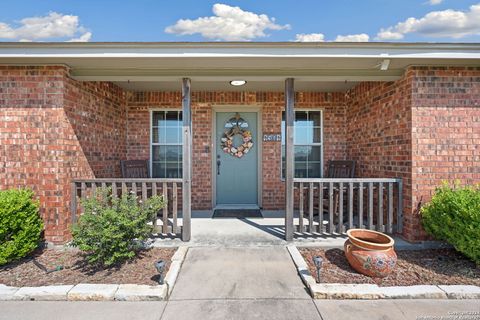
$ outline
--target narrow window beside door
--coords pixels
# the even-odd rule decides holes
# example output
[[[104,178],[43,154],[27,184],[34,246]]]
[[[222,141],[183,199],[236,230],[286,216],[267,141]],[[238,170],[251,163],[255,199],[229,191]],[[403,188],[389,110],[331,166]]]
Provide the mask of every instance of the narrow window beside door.
[[[173,110],[171,111],[152,111],[151,134],[151,158],[152,177],[157,178],[182,178],[182,111]]]
[[[295,178],[321,178],[323,175],[323,123],[321,110],[310,110],[308,111],[295,111],[294,132],[294,155],[295,159],[294,164]],[[285,175],[285,112],[282,112],[282,179]]]

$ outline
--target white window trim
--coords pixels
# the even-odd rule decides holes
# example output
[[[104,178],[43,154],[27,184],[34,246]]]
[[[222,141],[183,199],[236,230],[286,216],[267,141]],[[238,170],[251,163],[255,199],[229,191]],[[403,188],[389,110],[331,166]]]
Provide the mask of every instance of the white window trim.
[[[156,145],[178,145],[176,144],[165,144],[153,143],[153,127],[152,123],[153,119],[153,113],[155,112],[170,111],[178,111],[182,112],[182,108],[151,108],[153,109],[149,109],[149,136],[150,134],[149,141],[149,173],[150,177],[153,177],[153,146]],[[182,147],[183,145],[183,135],[182,137]],[[183,160],[183,153],[182,155],[182,162]],[[183,118],[183,113],[182,115],[182,120]],[[183,177],[183,173],[182,171],[182,175]]]
[[[305,145],[308,146],[320,146],[320,167],[320,174],[321,174],[320,178],[324,178],[324,108],[295,108],[293,112],[302,111],[320,111],[320,116],[321,136],[320,143],[316,143]],[[281,150],[280,151],[280,177],[283,182],[285,179],[283,176],[283,163],[282,150],[284,145],[283,142],[283,136],[280,145]],[[297,146],[304,146],[302,143]],[[282,110],[282,114],[286,111]],[[280,122],[283,122],[282,118]],[[296,146],[294,142],[294,147]]]

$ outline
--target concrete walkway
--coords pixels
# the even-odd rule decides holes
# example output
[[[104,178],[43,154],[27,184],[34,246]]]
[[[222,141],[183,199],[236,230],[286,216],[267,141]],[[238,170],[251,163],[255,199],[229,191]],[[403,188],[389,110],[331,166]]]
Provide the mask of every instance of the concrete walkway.
[[[285,247],[275,247],[245,248],[227,248],[221,247],[191,248],[188,253],[183,267],[164,313],[163,319],[259,319],[275,315],[275,319],[318,319],[318,313],[315,306],[298,276]]]
[[[170,299],[171,301],[180,300],[235,299],[306,299],[310,298],[296,271],[288,252],[285,247],[276,246],[277,247],[244,248],[231,248],[219,247],[191,248],[188,253]]]
[[[178,320],[187,319],[191,320],[230,319],[234,320],[253,319],[306,320],[311,319],[322,320],[389,320],[425,319],[442,319],[447,320],[462,319],[469,320],[480,319],[480,300],[388,300],[366,301],[338,300],[325,300],[321,301],[285,299],[257,299],[253,300],[235,299],[189,300],[187,305],[179,301],[159,302],[46,302],[6,301],[0,302],[0,320],[54,320],[58,319],[79,320],[152,320],[174,319]]]

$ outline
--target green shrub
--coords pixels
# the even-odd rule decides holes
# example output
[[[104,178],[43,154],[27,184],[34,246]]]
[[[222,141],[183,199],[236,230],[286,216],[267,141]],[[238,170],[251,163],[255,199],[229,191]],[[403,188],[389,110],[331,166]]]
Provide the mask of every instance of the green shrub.
[[[454,246],[457,250],[480,265],[480,186],[472,187],[473,186],[461,187],[458,186],[450,187],[447,183],[437,189],[431,201],[421,209],[422,220],[426,231],[438,239],[446,241]]]
[[[110,188],[98,188],[96,197],[91,197],[82,201],[84,212],[72,229],[73,239],[72,244],[87,253],[86,259],[90,264],[108,267],[134,257],[139,248],[138,241],[147,239],[152,231],[152,225],[147,224],[153,220],[157,213],[165,204],[162,197],[155,196],[145,201],[138,201],[136,195],[130,193],[118,198],[112,197]]]
[[[31,190],[23,189],[18,190],[13,189],[9,190],[0,191],[0,266],[14,260],[24,257],[38,247],[43,226],[43,222],[39,214],[39,207],[38,202],[33,200],[34,193]]]

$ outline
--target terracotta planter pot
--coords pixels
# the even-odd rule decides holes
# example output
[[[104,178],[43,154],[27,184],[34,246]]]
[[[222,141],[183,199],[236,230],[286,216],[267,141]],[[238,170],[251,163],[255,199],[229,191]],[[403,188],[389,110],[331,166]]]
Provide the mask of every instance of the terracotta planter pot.
[[[387,235],[380,232],[363,229],[351,229],[346,232],[349,238],[344,244],[345,254],[350,265],[358,272],[371,277],[384,277],[391,273],[396,266],[397,256],[394,250],[394,240]]]

